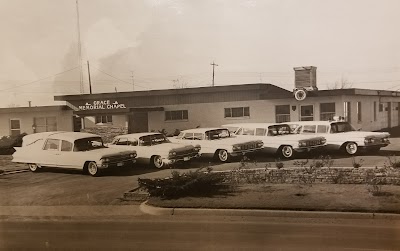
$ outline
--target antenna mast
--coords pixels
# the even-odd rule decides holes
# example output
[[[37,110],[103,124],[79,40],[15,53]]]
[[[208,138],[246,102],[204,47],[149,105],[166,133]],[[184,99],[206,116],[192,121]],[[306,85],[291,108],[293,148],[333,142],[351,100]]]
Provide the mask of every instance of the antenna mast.
[[[79,58],[80,76],[80,93],[84,93],[83,79],[82,62],[82,54],[81,45],[80,28],[79,10],[78,0],[76,0],[76,4],[77,18],[77,24],[78,42],[78,52]]]
[[[212,81],[212,86],[214,86],[214,82],[215,72],[215,66],[219,66],[216,64],[215,64],[214,60],[213,63],[211,65],[213,66]]]

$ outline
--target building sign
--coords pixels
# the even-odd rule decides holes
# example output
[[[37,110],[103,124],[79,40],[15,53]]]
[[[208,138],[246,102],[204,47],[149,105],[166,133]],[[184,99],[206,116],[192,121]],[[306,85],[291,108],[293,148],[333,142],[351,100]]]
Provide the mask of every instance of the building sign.
[[[86,102],[85,105],[80,105],[78,106],[79,110],[85,111],[86,110],[108,110],[117,109],[126,108],[125,104],[121,104],[116,101],[114,102],[109,101],[111,100],[100,100],[98,101],[94,101],[91,103]]]

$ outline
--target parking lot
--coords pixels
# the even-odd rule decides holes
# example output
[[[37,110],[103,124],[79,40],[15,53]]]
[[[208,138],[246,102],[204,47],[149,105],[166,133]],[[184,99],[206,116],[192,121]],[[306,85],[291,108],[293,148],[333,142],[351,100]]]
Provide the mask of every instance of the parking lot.
[[[98,177],[92,177],[88,175],[84,175],[81,171],[60,169],[47,168],[37,173],[25,172],[3,175],[0,176],[0,205],[21,205],[46,205],[50,206],[63,205],[107,205],[128,203],[121,199],[123,193],[130,190],[138,185],[138,178],[156,178],[169,176],[172,170],[183,171],[196,170],[197,168],[210,166],[215,170],[227,170],[240,168],[267,167],[275,167],[276,159],[271,156],[267,156],[259,153],[250,156],[246,163],[240,162],[240,159],[233,160],[231,163],[220,163],[207,159],[201,159],[188,163],[184,163],[173,166],[169,169],[155,169],[145,166],[124,167],[104,172],[102,176]],[[390,146],[384,148],[377,154],[361,154],[354,157],[345,156],[340,154],[329,154],[333,162],[332,167],[351,167],[354,161],[361,163],[363,167],[369,167],[382,166],[388,163],[388,156],[400,156],[400,138],[392,138]],[[317,159],[319,154],[328,155],[323,152],[318,154],[306,154],[296,157],[298,159],[277,161],[283,163],[284,167],[292,167],[297,160],[305,161],[308,159],[310,164],[315,159]],[[10,162],[10,157],[2,157],[0,164],[2,170],[9,170],[25,168],[25,166],[16,164]]]

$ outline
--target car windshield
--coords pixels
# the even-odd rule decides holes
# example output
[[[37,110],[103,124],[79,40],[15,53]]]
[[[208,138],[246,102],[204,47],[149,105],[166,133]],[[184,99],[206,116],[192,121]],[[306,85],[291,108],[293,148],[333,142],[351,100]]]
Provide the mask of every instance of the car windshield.
[[[268,129],[268,136],[272,136],[285,135],[293,133],[290,131],[292,131],[289,125],[285,124],[281,124],[283,125],[277,125],[269,126]]]
[[[74,151],[88,151],[101,148],[107,148],[104,145],[102,140],[101,137],[93,137],[91,138],[86,138],[75,140],[74,145]]]
[[[148,146],[161,144],[166,143],[170,143],[170,141],[164,136],[166,135],[160,134],[156,134],[152,135],[149,135],[143,136],[139,138],[139,145],[142,146]]]
[[[206,139],[209,140],[214,140],[223,138],[227,138],[230,137],[230,133],[228,129],[217,129],[215,130],[210,130],[205,132]]]
[[[331,126],[331,133],[339,133],[346,132],[355,131],[355,130],[352,125],[347,122],[339,122],[335,123],[332,123]]]

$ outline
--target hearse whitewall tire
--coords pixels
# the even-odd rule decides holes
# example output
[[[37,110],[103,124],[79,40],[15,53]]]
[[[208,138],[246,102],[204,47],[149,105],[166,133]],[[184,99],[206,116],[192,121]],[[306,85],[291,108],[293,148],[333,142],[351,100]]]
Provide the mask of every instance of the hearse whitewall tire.
[[[37,172],[39,168],[39,166],[38,165],[33,163],[29,163],[28,166],[29,170],[32,172]]]

